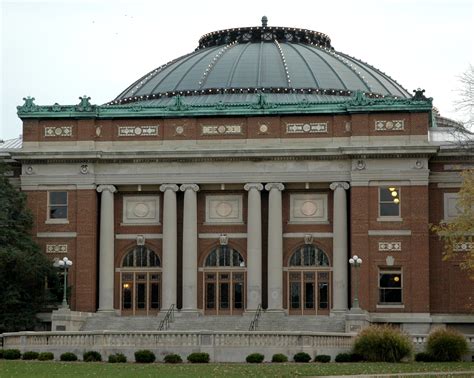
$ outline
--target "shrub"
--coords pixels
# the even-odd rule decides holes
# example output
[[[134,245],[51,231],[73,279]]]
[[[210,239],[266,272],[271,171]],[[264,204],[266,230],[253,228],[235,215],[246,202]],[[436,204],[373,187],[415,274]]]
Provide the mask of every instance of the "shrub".
[[[108,360],[109,363],[126,363],[127,361],[127,359],[125,355],[121,353],[117,353],[115,354],[109,355]]]
[[[39,361],[43,361],[54,360],[54,354],[51,352],[43,352],[38,355],[38,359]]]
[[[20,359],[21,357],[21,352],[17,349],[7,349],[3,351],[3,358],[9,360],[13,360]]]
[[[60,360],[63,361],[77,361],[78,358],[77,358],[76,354],[70,352],[66,352],[60,355]]]
[[[248,355],[246,358],[246,362],[249,363],[262,363],[264,359],[264,355],[259,353],[255,353]]]
[[[424,352],[420,352],[420,353],[415,354],[415,361],[420,362],[433,362],[434,359],[433,358],[430,354]]]
[[[195,353],[191,353],[191,354],[187,356],[187,360],[192,363],[208,363],[210,360],[209,354],[207,353],[201,353],[197,352]]]
[[[177,354],[169,354],[164,357],[164,362],[167,363],[173,363],[171,364],[179,363],[183,362],[181,356]]]
[[[314,360],[315,362],[326,363],[330,362],[331,358],[331,356],[327,355],[317,355]]]
[[[354,343],[354,352],[361,355],[365,360],[373,362],[398,362],[405,357],[409,357],[412,351],[412,345],[408,336],[393,328],[387,325],[381,326],[376,325],[368,327],[360,332]]]
[[[352,362],[351,359],[351,354],[349,353],[339,353],[335,358],[335,362],[341,363]]]
[[[308,362],[311,360],[311,356],[307,353],[303,352],[298,352],[300,353],[295,354],[293,358],[295,362]]]
[[[282,354],[274,354],[272,357],[272,362],[279,363],[288,362],[288,357],[286,355]]]
[[[450,329],[437,329],[428,336],[426,347],[427,353],[431,355],[434,361],[457,361],[461,360],[462,356],[468,352],[468,345],[464,336],[456,330]]]
[[[359,362],[364,361],[364,357],[362,355],[355,353],[350,353],[350,358],[351,360],[349,361],[354,362]]]
[[[25,360],[34,360],[38,359],[39,353],[37,352],[32,351],[28,351],[24,353],[23,352],[22,359]]]
[[[135,357],[135,361],[138,363],[151,363],[155,361],[156,359],[155,354],[149,350],[139,350],[134,353]]]
[[[88,351],[83,354],[83,361],[86,362],[95,362],[102,361],[102,357],[100,353],[96,351]]]
[[[3,359],[3,349],[0,349],[0,359]]]

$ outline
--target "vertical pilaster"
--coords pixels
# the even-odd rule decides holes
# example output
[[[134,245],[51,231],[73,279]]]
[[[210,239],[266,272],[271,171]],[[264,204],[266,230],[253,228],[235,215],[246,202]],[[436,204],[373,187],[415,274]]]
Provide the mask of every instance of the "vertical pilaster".
[[[248,191],[247,222],[247,310],[256,310],[261,303],[262,297],[262,248],[261,215],[261,190],[263,190],[263,185],[260,183],[249,183],[244,186],[244,190]]]
[[[180,190],[184,192],[183,234],[183,301],[182,310],[197,311],[197,256],[198,252],[197,247],[197,197],[196,193],[199,189],[199,186],[195,184],[182,184]]]
[[[332,312],[342,312],[347,311],[348,305],[348,246],[347,223],[347,205],[346,190],[350,187],[348,183],[344,182],[335,182],[329,185],[334,192],[333,201],[333,301]]]
[[[172,304],[176,305],[177,299],[177,208],[176,193],[178,186],[174,184],[162,184],[159,189],[164,193],[163,210],[163,228],[162,251],[162,266],[163,270],[162,277],[162,301],[161,308],[166,311]]]
[[[99,306],[98,311],[105,312],[114,312],[114,193],[117,191],[114,185],[99,185],[96,190],[101,194],[100,232],[100,243],[99,266]]]
[[[268,310],[283,310],[283,256],[282,201],[282,192],[285,186],[281,183],[267,183],[265,189],[269,191],[268,228]]]

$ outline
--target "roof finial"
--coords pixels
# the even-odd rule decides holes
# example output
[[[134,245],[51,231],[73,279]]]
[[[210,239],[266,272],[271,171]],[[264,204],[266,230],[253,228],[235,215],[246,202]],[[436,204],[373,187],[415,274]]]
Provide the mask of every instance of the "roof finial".
[[[261,20],[262,22],[262,27],[267,27],[268,19],[266,16],[263,16]]]

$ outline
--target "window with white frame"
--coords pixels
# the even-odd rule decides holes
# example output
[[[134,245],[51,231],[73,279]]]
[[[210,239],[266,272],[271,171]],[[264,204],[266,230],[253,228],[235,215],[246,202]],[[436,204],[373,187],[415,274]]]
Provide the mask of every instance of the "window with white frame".
[[[402,304],[402,273],[400,269],[380,269],[379,274],[379,304]]]
[[[400,188],[394,186],[390,187],[379,187],[379,217],[400,217]]]
[[[68,193],[65,191],[52,191],[48,193],[48,219],[62,219],[66,220],[68,217]]]

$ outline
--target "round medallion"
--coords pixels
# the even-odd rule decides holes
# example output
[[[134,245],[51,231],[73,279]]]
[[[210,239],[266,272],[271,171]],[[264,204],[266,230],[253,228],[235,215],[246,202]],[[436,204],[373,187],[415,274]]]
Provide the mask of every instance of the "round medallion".
[[[55,135],[58,136],[62,134],[62,129],[60,127],[56,127],[54,131]]]
[[[389,121],[387,121],[386,123],[386,127],[389,131],[390,130],[392,129],[394,125],[393,126],[393,122]]]
[[[135,135],[141,135],[142,133],[142,128],[138,127],[137,126],[134,130]]]
[[[147,216],[149,212],[149,206],[144,203],[137,203],[134,208],[133,211],[134,215],[140,218]]]
[[[311,128],[309,124],[304,124],[303,127],[303,131],[305,132],[309,132]]]
[[[261,126],[260,124],[259,131],[262,133],[267,133],[268,131],[268,126],[264,124],[262,124]]]
[[[302,204],[301,209],[301,211],[303,215],[308,216],[314,216],[316,213],[318,209],[315,203],[311,201],[306,201]]]
[[[217,131],[221,134],[225,133],[226,129],[227,128],[223,125],[219,125],[221,126],[218,126]]]
[[[175,130],[176,134],[180,135],[183,134],[184,130],[184,127],[182,126],[176,126]]]
[[[216,207],[216,212],[219,216],[223,217],[227,217],[231,214],[232,210],[232,206],[229,203],[225,202],[220,202]]]

